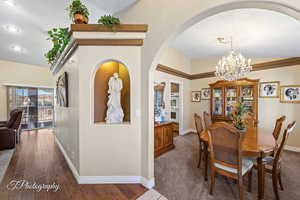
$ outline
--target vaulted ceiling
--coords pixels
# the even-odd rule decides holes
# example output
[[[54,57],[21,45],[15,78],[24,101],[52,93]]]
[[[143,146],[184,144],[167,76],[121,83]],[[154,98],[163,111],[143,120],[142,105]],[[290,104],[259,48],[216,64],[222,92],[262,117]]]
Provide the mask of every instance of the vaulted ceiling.
[[[277,12],[258,9],[239,9],[218,14],[201,21],[188,29],[176,38],[171,46],[193,59],[198,58],[215,58],[224,55],[229,49],[229,45],[219,44],[216,39],[218,37],[233,37],[234,47],[248,57],[270,58],[299,56],[300,48],[300,41],[298,38],[300,34],[300,22],[290,17]],[[46,40],[48,30],[54,27],[68,27],[71,22],[65,9],[70,4],[71,0],[53,0],[49,1],[43,0],[0,0],[0,7],[1,16],[0,21],[0,59],[41,66],[49,66],[45,60],[44,55],[51,47],[51,43]],[[95,23],[99,17],[105,14],[112,14],[125,9],[138,0],[82,0],[88,7],[91,14],[90,19],[90,23]]]
[[[205,19],[194,25],[178,36],[170,46],[173,47],[180,51],[192,59],[205,58],[219,58],[228,52],[230,48],[230,45],[221,44],[217,41],[216,37],[223,37],[227,38],[233,37],[233,48],[239,51],[245,56],[253,58],[271,58],[298,57],[300,54],[300,42],[299,38],[300,32],[300,22],[289,16],[273,11],[258,9],[239,9],[235,10],[224,12]]]
[[[0,10],[1,14],[0,23],[0,59],[41,66],[48,66],[45,60],[44,53],[51,49],[51,43],[46,40],[47,36],[47,31],[55,27],[68,27],[71,21],[66,10],[67,6],[70,4],[71,0],[0,0]],[[90,12],[90,23],[95,23],[99,17],[105,14],[112,14],[128,7],[138,0],[82,0],[83,3],[86,4]]]

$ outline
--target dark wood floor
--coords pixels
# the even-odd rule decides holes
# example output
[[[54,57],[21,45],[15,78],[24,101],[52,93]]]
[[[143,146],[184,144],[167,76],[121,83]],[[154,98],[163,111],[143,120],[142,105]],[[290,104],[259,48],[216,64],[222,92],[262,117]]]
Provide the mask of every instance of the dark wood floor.
[[[147,190],[142,185],[136,184],[102,185],[79,185],[74,178],[63,156],[55,142],[53,133],[48,130],[39,130],[41,131],[22,132],[21,143],[18,145],[10,163],[4,178],[0,186],[0,199],[3,200],[68,200],[120,200],[133,200],[142,195]],[[32,184],[35,182],[39,184],[51,184],[55,183],[60,185],[59,191],[55,192],[51,189],[48,193],[46,190],[37,191],[23,188],[19,190],[9,191],[6,186],[11,183],[12,180],[25,180]]]

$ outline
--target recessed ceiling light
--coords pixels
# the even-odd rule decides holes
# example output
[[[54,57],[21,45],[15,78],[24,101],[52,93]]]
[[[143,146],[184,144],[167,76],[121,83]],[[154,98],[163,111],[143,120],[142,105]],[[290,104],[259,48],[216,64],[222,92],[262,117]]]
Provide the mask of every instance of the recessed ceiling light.
[[[21,29],[16,26],[11,24],[8,24],[3,26],[6,31],[12,33],[16,34],[21,32]]]
[[[10,48],[12,51],[19,53],[23,53],[25,50],[25,49],[18,45],[11,45]]]
[[[9,6],[12,7],[16,6],[15,5],[14,1],[12,0],[4,0],[4,3]]]

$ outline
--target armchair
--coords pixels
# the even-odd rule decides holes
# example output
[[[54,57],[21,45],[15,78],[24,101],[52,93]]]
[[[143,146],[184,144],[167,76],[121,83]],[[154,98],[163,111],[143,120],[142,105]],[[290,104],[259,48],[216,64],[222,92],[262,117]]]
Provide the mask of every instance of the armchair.
[[[16,139],[16,132],[12,129],[10,129],[6,127],[0,127],[0,150],[9,149],[14,148],[15,147]]]
[[[16,143],[16,139],[17,141],[19,140],[19,136],[23,112],[22,109],[15,109],[15,110],[11,112],[11,116],[9,120],[6,122],[4,126],[0,127],[0,150],[5,149],[14,148]]]
[[[10,118],[8,121],[0,121],[0,127],[8,127],[9,123],[8,125],[9,121],[12,117],[13,115],[13,114],[19,110],[21,109],[15,108],[17,109],[13,109],[10,113]]]

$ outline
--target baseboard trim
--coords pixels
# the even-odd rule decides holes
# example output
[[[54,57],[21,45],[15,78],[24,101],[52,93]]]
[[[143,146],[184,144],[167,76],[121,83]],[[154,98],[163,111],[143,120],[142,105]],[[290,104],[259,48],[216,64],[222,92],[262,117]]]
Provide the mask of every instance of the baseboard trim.
[[[285,146],[285,148],[284,149],[289,151],[298,152],[300,153],[300,148],[299,147]]]
[[[191,132],[195,132],[196,134],[196,130],[194,129],[185,129],[187,130],[182,130],[180,131],[180,135],[184,135]]]
[[[68,156],[65,150],[60,142],[55,135],[55,140],[58,145],[58,146],[64,157],[67,162],[68,165],[73,174],[73,175],[76,180],[78,184],[79,182],[79,178],[80,180],[79,176],[80,177],[78,172],[76,168],[73,164],[69,157]]]
[[[152,179],[148,180],[143,177],[139,176],[79,176],[79,184],[141,184],[145,187],[149,189],[153,188],[155,184],[154,183],[154,179]]]
[[[141,184],[145,187],[149,189],[152,189],[155,185],[155,179],[153,178],[149,180],[143,177],[141,177]]]
[[[154,178],[153,178],[149,180],[141,176],[79,176],[79,173],[66,153],[66,152],[59,140],[58,140],[56,136],[55,135],[55,140],[58,145],[58,146],[64,157],[78,184],[141,184],[145,187],[149,189],[151,189],[155,186],[155,182]]]

